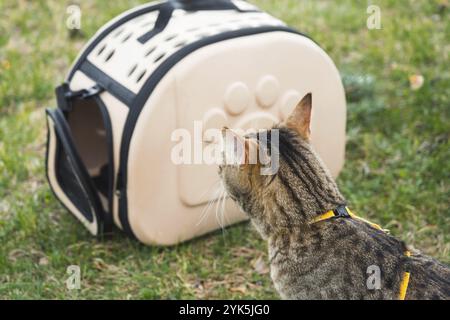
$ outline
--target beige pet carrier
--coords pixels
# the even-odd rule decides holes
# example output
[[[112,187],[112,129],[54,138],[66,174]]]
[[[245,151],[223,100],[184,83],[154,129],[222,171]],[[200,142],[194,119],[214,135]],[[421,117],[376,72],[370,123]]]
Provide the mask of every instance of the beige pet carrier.
[[[206,209],[208,201],[217,197],[212,191],[218,179],[216,166],[203,164],[177,165],[171,160],[171,151],[175,143],[170,137],[176,128],[185,128],[194,135],[194,121],[202,121],[203,129],[227,126],[233,128],[265,128],[283,120],[306,92],[313,92],[312,140],[316,149],[333,174],[337,175],[343,164],[345,131],[345,97],[339,74],[333,62],[317,44],[304,35],[288,27],[281,21],[243,1],[217,0],[179,1],[148,3],[122,14],[103,27],[86,46],[75,62],[64,84],[56,88],[58,109],[47,110],[49,132],[47,154],[47,174],[52,190],[69,211],[85,225],[94,236],[111,230],[114,225],[147,244],[171,245],[218,229],[222,221]],[[231,201],[227,199],[223,224],[228,225],[246,218]]]

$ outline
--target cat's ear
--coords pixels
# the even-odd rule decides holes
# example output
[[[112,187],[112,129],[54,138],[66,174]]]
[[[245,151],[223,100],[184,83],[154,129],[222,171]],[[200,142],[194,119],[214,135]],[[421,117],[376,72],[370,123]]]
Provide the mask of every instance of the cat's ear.
[[[309,141],[310,137],[310,127],[312,108],[312,94],[308,92],[301,100],[294,109],[286,121],[286,126],[291,129],[295,130],[302,138]]]

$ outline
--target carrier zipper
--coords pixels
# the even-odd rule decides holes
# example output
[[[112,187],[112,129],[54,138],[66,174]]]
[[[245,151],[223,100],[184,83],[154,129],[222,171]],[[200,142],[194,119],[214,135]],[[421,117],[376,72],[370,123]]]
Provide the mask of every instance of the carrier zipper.
[[[100,96],[94,94],[93,98],[96,102],[99,108],[102,115],[104,125],[107,133],[108,155],[108,212],[104,211],[104,224],[108,227],[108,231],[112,229],[113,221],[113,204],[114,182],[114,169],[116,165],[114,161],[114,149],[113,134],[111,120],[110,115],[105,104]]]
[[[121,198],[124,186],[123,183],[123,177],[121,169],[117,174],[117,180],[114,193],[119,199]]]

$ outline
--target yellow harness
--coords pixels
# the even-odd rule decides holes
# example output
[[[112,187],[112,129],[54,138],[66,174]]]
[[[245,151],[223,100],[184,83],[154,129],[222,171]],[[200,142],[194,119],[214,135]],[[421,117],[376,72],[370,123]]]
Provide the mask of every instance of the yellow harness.
[[[331,210],[325,213],[318,216],[312,220],[311,224],[330,219],[334,217],[345,217],[354,219],[362,221],[368,224],[374,228],[383,231],[387,233],[390,231],[382,228],[377,224],[373,223],[367,220],[356,215],[352,212],[345,206],[338,206],[335,210]],[[404,272],[402,278],[400,285],[398,298],[400,300],[404,300],[406,296],[408,286],[410,277],[410,272]],[[411,255],[409,251],[406,251],[405,254],[408,258]]]

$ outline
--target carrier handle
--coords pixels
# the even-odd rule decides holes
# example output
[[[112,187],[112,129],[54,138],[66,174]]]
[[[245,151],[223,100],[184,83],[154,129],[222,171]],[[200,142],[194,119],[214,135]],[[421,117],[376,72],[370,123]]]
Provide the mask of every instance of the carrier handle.
[[[259,10],[253,9],[249,9],[245,10],[238,7],[233,1],[229,0],[169,0],[160,6],[159,13],[153,29],[150,31],[144,34],[137,39],[140,43],[144,44],[156,35],[160,33],[165,29],[169,22],[175,9],[181,9],[187,11],[216,10],[235,10],[241,12],[256,12]]]
[[[180,9],[187,11],[213,10],[232,10],[243,11],[239,7],[230,0],[170,0],[167,2],[173,2],[174,6]]]

